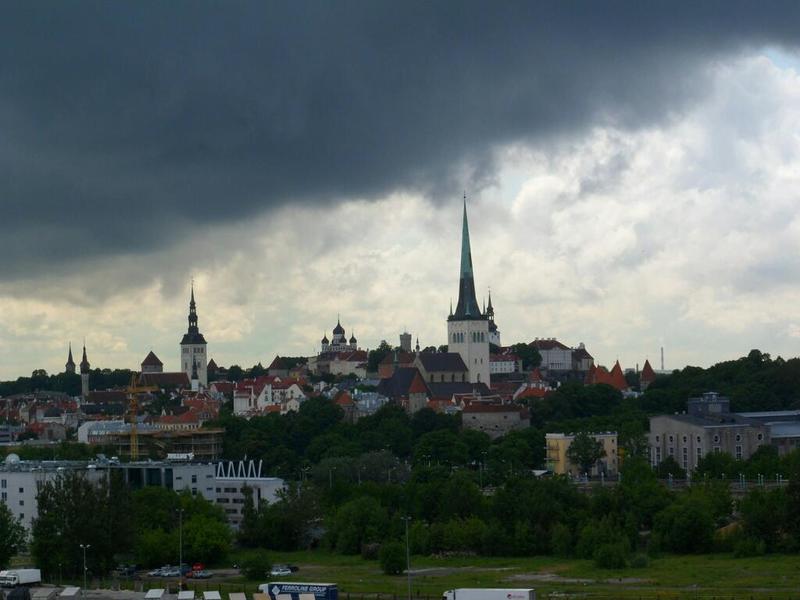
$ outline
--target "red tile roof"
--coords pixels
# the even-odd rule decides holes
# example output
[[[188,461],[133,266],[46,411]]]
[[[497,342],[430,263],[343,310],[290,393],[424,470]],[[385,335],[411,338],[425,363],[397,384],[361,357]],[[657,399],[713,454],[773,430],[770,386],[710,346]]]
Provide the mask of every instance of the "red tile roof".
[[[334,401],[336,404],[342,407],[351,407],[355,405],[355,404],[350,394],[345,390],[343,390],[336,394]]]
[[[529,345],[534,347],[540,350],[549,350],[556,349],[569,350],[570,348],[557,340],[553,339],[541,339],[532,341]]]
[[[589,385],[594,384],[604,384],[609,385],[620,391],[627,390],[629,387],[618,361],[609,373],[604,367],[596,367],[593,365],[587,373],[585,383]]]
[[[646,359],[645,363],[640,375],[640,381],[645,382],[651,382],[656,379],[656,375],[649,362],[650,361]]]
[[[403,365],[408,365],[414,361],[414,353],[398,352],[392,351],[387,354],[381,362],[380,364],[389,365],[393,364],[396,357],[398,364]]]
[[[520,359],[514,354],[508,353],[510,354],[490,354],[490,362],[516,362]]]
[[[216,382],[212,382],[210,386],[211,389],[226,396],[230,396],[233,392],[235,387],[235,383],[226,381],[218,381]]]
[[[429,392],[427,385],[418,370],[415,369],[415,374],[408,389],[408,394],[428,394]]]
[[[190,410],[179,414],[163,415],[158,418],[156,422],[163,424],[199,424],[200,421],[199,416],[195,411]]]
[[[544,398],[550,391],[543,388],[533,387],[532,388],[528,388],[515,397],[518,401],[520,399],[535,398]]]
[[[163,366],[163,364],[154,353],[153,351],[150,351],[141,364],[143,366]]]

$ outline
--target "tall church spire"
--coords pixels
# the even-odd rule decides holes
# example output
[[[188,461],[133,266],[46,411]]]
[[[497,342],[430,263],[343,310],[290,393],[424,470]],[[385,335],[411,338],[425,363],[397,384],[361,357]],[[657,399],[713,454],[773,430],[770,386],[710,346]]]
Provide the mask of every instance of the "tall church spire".
[[[74,374],[76,365],[73,358],[71,347],[71,341],[69,347],[68,359],[65,365],[65,372],[67,373]]]
[[[198,334],[198,329],[196,307],[195,299],[194,296],[193,283],[192,281],[188,320],[189,324],[188,333],[193,334]]]
[[[82,360],[80,364],[80,372],[83,374],[88,374],[90,369],[90,364],[87,358],[86,347],[84,341],[83,349]]]
[[[462,320],[481,319],[485,318],[481,311],[476,298],[475,292],[468,223],[466,203],[466,195],[464,195],[462,231],[461,263],[460,272],[459,295],[455,313],[451,318],[455,320]]]

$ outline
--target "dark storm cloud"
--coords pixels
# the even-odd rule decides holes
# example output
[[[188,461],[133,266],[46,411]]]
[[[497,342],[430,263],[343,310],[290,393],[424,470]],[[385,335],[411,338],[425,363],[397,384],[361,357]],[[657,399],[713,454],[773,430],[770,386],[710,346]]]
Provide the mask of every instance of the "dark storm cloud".
[[[32,2],[4,3],[0,25],[0,204],[2,219],[0,278],[9,281],[101,255],[136,254],[168,245],[206,224],[241,220],[287,202],[326,203],[353,196],[370,198],[403,188],[439,197],[458,193],[467,176],[476,179],[492,176],[492,150],[505,143],[535,141],[577,133],[593,124],[610,122],[631,129],[665,118],[704,91],[703,69],[715,58],[765,44],[795,44],[800,3],[711,2],[682,4],[664,2],[524,3],[428,2]]]

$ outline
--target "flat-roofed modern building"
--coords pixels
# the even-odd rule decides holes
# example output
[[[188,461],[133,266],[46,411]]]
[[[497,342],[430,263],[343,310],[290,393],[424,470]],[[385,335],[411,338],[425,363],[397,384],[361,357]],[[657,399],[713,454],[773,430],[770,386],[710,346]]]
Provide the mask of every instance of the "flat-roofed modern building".
[[[0,464],[0,501],[4,502],[15,516],[29,529],[34,518],[38,516],[37,494],[39,486],[69,471],[81,472],[91,481],[99,481],[113,472],[121,473],[123,480],[134,490],[149,486],[164,487],[177,492],[188,491],[224,508],[229,524],[235,528],[239,526],[246,497],[245,486],[251,489],[253,503],[276,501],[279,490],[283,489],[285,483],[281,478],[263,476],[261,463],[253,461],[223,462],[219,463],[196,461],[191,454],[172,455],[171,460],[157,461],[142,461],[122,463],[115,459],[99,459],[95,461],[23,461],[13,454]]]
[[[708,392],[697,398],[689,398],[687,413],[654,416],[650,418],[649,446],[651,463],[655,466],[672,456],[683,469],[690,470],[695,469],[703,456],[710,452],[725,452],[740,460],[747,460],[760,446],[771,443],[770,428],[766,422],[744,413],[730,413],[730,399],[713,392]]]

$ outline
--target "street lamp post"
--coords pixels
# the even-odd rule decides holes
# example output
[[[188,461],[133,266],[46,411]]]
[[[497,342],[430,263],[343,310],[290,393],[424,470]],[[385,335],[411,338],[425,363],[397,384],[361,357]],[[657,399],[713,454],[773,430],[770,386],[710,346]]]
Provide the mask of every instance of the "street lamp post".
[[[408,593],[408,600],[411,600],[412,596],[411,571],[410,566],[410,555],[409,532],[409,522],[412,518],[409,516],[404,516],[403,519],[405,522],[406,544],[407,571]]]
[[[87,549],[92,546],[89,544],[80,544],[80,548],[82,549],[83,553],[83,577],[84,581],[83,594],[85,598],[87,584],[87,572],[86,553]]]
[[[183,583],[182,581],[183,577],[182,544],[182,522],[183,508],[178,509],[179,519],[179,591],[183,589]]]

